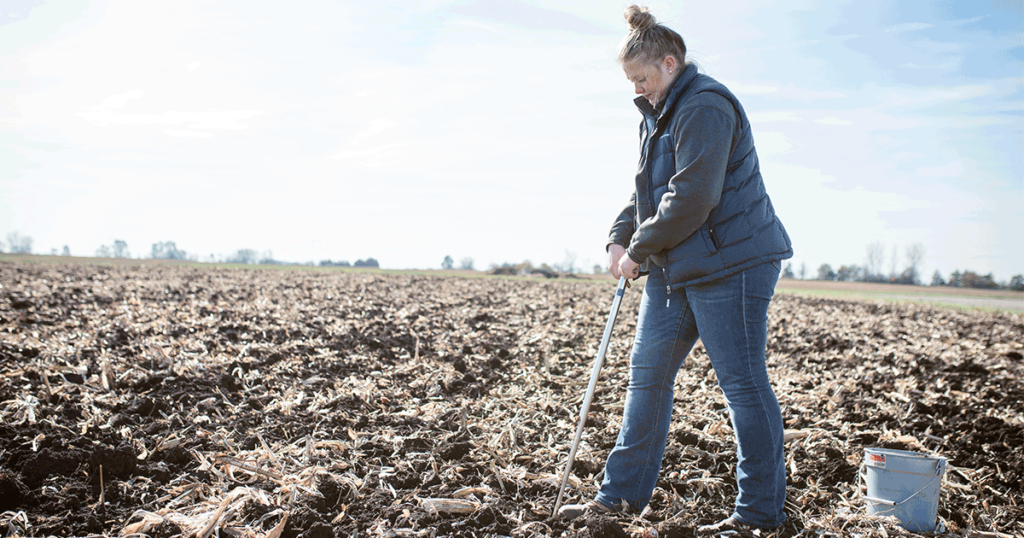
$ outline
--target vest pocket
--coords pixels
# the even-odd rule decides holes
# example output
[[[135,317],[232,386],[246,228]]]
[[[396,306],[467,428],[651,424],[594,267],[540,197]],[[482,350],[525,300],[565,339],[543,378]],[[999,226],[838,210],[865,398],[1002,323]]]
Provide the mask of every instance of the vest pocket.
[[[717,252],[721,248],[720,243],[717,236],[715,228],[708,226],[708,236],[714,248],[713,251]]]

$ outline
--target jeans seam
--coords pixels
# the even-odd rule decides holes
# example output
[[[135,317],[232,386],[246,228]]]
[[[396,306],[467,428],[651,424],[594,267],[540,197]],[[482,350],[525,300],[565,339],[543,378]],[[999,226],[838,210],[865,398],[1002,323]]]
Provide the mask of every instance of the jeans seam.
[[[752,364],[750,360],[751,356],[750,349],[750,338],[748,321],[746,316],[747,312],[747,299],[746,270],[741,273],[741,308],[742,322],[744,330],[744,345],[746,357],[745,361],[747,367],[748,379],[753,380]],[[763,398],[763,390],[755,385],[755,390],[763,417],[766,424],[771,424],[771,421],[767,414],[767,406]],[[771,449],[773,454],[776,450],[777,438],[774,434],[776,432],[770,432]],[[773,507],[776,503],[776,492],[774,486],[770,494]],[[737,504],[740,497],[737,495]],[[739,517],[740,521],[746,518]],[[737,439],[737,448],[739,444]]]
[[[639,501],[636,498],[639,487],[643,484],[646,477],[646,473],[649,472],[651,452],[655,446],[652,442],[646,449],[644,470],[635,482],[631,496],[633,501]],[[673,337],[669,353],[673,355],[680,336],[679,334],[689,308],[689,303],[685,301],[683,314],[679,316],[676,328],[673,332]],[[663,384],[668,374],[668,368],[663,368],[663,376],[659,381]],[[654,416],[659,418],[662,404],[659,402],[658,408],[655,409]],[[670,389],[674,395],[674,376],[673,383]],[[655,472],[660,474],[660,464]],[[674,405],[674,398],[670,405]]]

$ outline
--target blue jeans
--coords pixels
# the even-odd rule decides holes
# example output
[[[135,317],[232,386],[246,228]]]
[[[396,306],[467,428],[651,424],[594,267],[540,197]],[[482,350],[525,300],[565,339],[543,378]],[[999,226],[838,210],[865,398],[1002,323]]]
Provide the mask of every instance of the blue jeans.
[[[732,516],[742,523],[760,527],[772,527],[783,523],[786,486],[783,421],[778,401],[770,384],[766,368],[767,312],[780,272],[777,263],[766,263],[712,282],[668,291],[664,272],[655,266],[648,277],[641,301],[637,329],[632,349],[622,428],[606,463],[605,477],[595,500],[611,507],[620,507],[623,500],[633,509],[640,510],[648,504],[656,484],[666,444],[673,406],[673,387],[676,374],[698,338],[703,342],[728,405],[737,444],[737,482],[739,491]]]

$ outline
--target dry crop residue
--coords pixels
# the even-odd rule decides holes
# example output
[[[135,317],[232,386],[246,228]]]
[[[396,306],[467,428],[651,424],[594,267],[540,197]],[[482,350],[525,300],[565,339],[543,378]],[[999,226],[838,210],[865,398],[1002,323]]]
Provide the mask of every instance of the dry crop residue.
[[[703,347],[695,349],[677,380],[677,401],[663,471],[649,511],[563,523],[548,518],[614,289],[607,282],[461,278],[294,270],[0,263],[0,532],[25,536],[141,533],[164,538],[180,534],[234,536],[596,536],[631,535],[692,536],[695,528],[728,515],[734,495],[735,454],[727,412]],[[938,515],[948,537],[979,530],[992,536],[1024,534],[1024,376],[1024,323],[1020,315],[964,312],[923,306],[777,296],[770,314],[769,363],[788,427],[789,523],[775,536],[894,536],[903,532],[888,519],[867,517],[856,485],[865,446],[939,453],[949,459]],[[628,290],[575,467],[568,501],[590,498],[620,423],[627,357],[640,290]]]

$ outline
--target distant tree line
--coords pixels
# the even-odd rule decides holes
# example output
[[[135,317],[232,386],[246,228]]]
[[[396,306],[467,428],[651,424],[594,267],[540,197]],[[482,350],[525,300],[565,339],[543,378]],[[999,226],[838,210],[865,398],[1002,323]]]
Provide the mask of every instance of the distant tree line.
[[[923,285],[920,271],[926,249],[918,242],[906,248],[904,258],[905,265],[901,271],[897,267],[899,261],[897,247],[893,247],[889,274],[883,274],[884,245],[878,241],[868,246],[865,265],[861,266],[854,264],[841,266],[837,269],[826,263],[819,266],[814,279],[826,281],[868,282],[910,285]],[[1024,292],[1024,275],[1014,275],[1008,284],[1001,285],[995,281],[992,274],[980,275],[972,271],[954,271],[947,283],[940,273],[937,269],[932,277],[930,286],[944,286],[968,288],[995,289],[1004,288]],[[787,263],[783,269],[782,278],[796,278],[791,262]],[[806,267],[802,265],[800,269],[800,278],[804,279],[806,275]]]
[[[8,232],[6,246],[3,242],[0,242],[0,252],[2,252],[6,249],[13,254],[31,254],[33,246],[33,239],[30,237],[22,235],[17,231],[13,231],[9,233]]]
[[[549,278],[557,278],[563,275],[572,275],[575,273],[567,273],[560,270],[545,263],[535,266],[528,260],[517,264],[505,263],[500,265],[494,264],[490,265],[489,273],[495,275],[504,275],[521,276],[540,275]]]
[[[315,265],[312,261],[304,263],[293,263],[276,260],[270,250],[260,252],[248,248],[238,250],[232,254],[221,258],[211,255],[203,261],[253,265],[257,264],[272,265]],[[149,258],[154,259],[191,261],[195,262],[199,261],[198,256],[179,248],[175,241],[161,241],[151,245]],[[32,254],[33,239],[15,230],[6,235],[6,242],[0,240],[0,253],[7,252],[14,254]],[[98,247],[95,252],[94,257],[131,259],[131,255],[127,242],[121,239],[115,239],[111,244]],[[326,267],[358,267],[379,268],[379,262],[372,257],[358,260],[351,265],[346,261],[334,262],[330,260],[322,260],[318,265]],[[61,252],[52,248],[51,255],[71,256],[69,246],[64,246]]]
[[[874,242],[867,247],[864,265],[843,265],[836,269],[826,263],[818,267],[815,280],[869,282],[911,285],[923,285],[920,272],[925,253],[924,247],[918,242],[905,249],[903,270],[898,270],[899,259],[897,246],[893,246],[888,275],[883,272],[885,246],[880,242]],[[958,270],[953,272],[947,281],[937,269],[932,276],[930,285],[964,288],[1024,290],[1024,275],[1014,275],[1008,283],[997,283],[992,273],[982,275],[970,270]],[[505,274],[542,274],[546,275],[575,274],[578,270],[575,252],[566,250],[564,261],[552,265],[544,264],[535,267],[528,261],[516,264],[491,265],[490,272]],[[240,264],[313,265],[313,261],[302,264],[275,260],[270,249],[260,253],[252,249],[240,249],[233,254],[221,259],[211,255],[209,261]],[[164,241],[152,244],[149,258],[157,259],[198,261],[198,257],[178,248],[174,241]],[[15,254],[32,254],[33,239],[15,230],[6,235],[6,242],[0,240],[0,251]],[[131,258],[127,242],[116,238],[111,245],[101,245],[95,252],[96,257]],[[372,257],[354,262],[325,260],[319,262],[320,267],[358,267],[379,268],[379,262]],[[474,270],[474,259],[465,256],[459,263],[459,270]],[[782,278],[798,278],[790,262],[783,267]],[[455,268],[455,260],[449,255],[444,258],[441,265],[442,269],[450,270]],[[607,271],[601,264],[595,264],[592,269],[595,275]],[[807,266],[801,263],[799,279],[807,278]],[[69,247],[64,245],[60,255],[71,256]],[[52,249],[51,254],[58,255],[57,249]]]
[[[549,265],[545,263],[535,267],[529,260],[515,264],[506,262],[502,264],[491,264],[489,271],[493,274],[544,274],[549,277],[557,274],[573,275],[578,273],[581,269],[577,264],[577,256],[575,252],[565,249],[565,257],[562,262]],[[470,257],[465,257],[460,261],[459,270],[474,270],[474,260]],[[455,263],[451,255],[446,255],[440,267],[444,270],[450,270],[455,268]],[[599,274],[603,269],[599,266],[594,266],[594,273]]]
[[[188,254],[186,251],[179,249],[174,241],[166,241],[152,244],[151,251],[151,258],[156,259],[183,260],[188,260],[189,258]]]
[[[211,255],[209,261],[235,264],[252,265],[313,265],[313,262],[301,263],[295,263],[276,260],[270,250],[259,252],[254,249],[245,248],[220,259]],[[174,241],[165,241],[152,244],[149,258],[156,259],[192,261],[199,261],[197,256],[179,248]],[[126,242],[122,240],[115,240],[112,246],[101,246],[96,253],[97,257],[129,258],[130,256]],[[365,260],[359,259],[351,266],[358,267],[379,267],[379,262],[372,257]],[[322,260],[319,265],[325,267],[348,267],[351,265],[346,261],[334,262],[330,260]]]
[[[931,286],[945,286],[963,288],[999,289],[1004,287],[995,281],[992,273],[985,275],[980,275],[972,271],[964,271],[954,270],[948,281],[944,280],[940,272],[936,271],[933,275]],[[1006,286],[1004,288],[1016,291],[1024,291],[1024,275],[1014,275]]]
[[[347,261],[341,261],[335,262],[329,259],[320,261],[319,264],[320,267],[358,267],[379,268],[379,262],[375,259],[371,257],[364,260],[360,259],[351,264]]]
[[[111,246],[102,245],[96,250],[95,255],[97,257],[114,258],[131,258],[127,243],[123,240],[115,240]]]
[[[465,257],[460,260],[459,269],[464,270],[474,270],[474,259],[471,257]],[[455,263],[453,259],[450,255],[446,255],[442,262],[441,267],[444,270],[451,270],[455,268]]]

